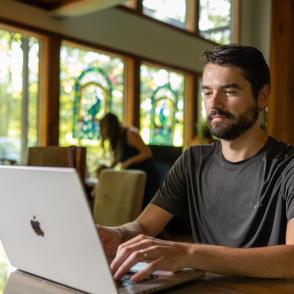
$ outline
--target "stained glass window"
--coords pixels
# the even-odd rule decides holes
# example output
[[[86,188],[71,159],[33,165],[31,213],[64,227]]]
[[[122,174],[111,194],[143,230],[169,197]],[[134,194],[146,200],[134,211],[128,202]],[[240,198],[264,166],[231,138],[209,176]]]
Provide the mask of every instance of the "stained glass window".
[[[93,50],[76,46],[66,42],[64,42],[61,48],[61,74],[60,107],[60,132],[59,143],[64,146],[69,145],[81,145],[87,147],[87,162],[90,175],[94,177],[94,172],[98,164],[104,163],[108,160],[103,152],[100,142],[100,136],[98,123],[100,118],[107,112],[110,111],[114,113],[122,120],[123,116],[124,70],[123,59]]]
[[[27,147],[37,145],[38,137],[38,103],[39,81],[39,40],[33,36],[0,27],[0,157],[1,163],[18,162],[24,163],[26,160]]]
[[[140,124],[141,134],[146,144],[182,146],[183,142],[184,87],[184,77],[182,74],[158,67],[145,64],[142,64],[140,73],[141,77]]]
[[[199,31],[200,35],[215,42],[222,44],[227,44],[231,42],[231,31],[232,9],[232,0],[199,0]]]
[[[168,23],[177,27],[184,28],[186,27],[186,13],[187,5],[186,0],[143,0],[142,3],[143,9],[143,13],[149,16],[164,22]]]

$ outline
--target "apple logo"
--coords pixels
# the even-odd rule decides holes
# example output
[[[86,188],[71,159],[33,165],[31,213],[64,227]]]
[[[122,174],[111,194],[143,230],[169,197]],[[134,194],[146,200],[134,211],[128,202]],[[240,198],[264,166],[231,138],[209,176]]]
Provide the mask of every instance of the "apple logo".
[[[40,222],[36,220],[36,216],[34,216],[32,220],[30,222],[33,229],[35,233],[39,236],[40,236],[44,237],[44,233],[40,226]]]

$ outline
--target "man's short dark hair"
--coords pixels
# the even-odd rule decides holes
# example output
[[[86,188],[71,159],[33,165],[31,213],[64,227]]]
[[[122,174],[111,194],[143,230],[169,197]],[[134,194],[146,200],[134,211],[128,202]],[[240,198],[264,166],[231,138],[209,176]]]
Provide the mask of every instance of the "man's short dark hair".
[[[202,58],[204,65],[211,63],[226,66],[235,66],[241,68],[243,72],[244,78],[250,82],[252,88],[253,96],[257,99],[259,93],[263,86],[267,84],[270,86],[270,71],[268,66],[261,52],[257,48],[249,46],[245,46],[234,44],[224,45],[216,47],[215,49],[210,51],[206,50],[203,54],[203,58]]]

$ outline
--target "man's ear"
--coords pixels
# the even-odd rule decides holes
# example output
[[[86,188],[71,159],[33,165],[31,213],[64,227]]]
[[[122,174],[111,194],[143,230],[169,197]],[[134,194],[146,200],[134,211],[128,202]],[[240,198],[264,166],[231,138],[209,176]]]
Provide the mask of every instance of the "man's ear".
[[[260,91],[258,97],[258,106],[260,110],[265,108],[268,104],[270,88],[268,84],[265,84],[261,90]]]

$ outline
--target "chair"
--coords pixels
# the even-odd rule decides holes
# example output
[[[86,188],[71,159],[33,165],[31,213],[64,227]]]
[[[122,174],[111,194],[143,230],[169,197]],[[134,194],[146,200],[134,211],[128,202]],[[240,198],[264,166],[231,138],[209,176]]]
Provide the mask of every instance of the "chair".
[[[82,183],[84,184],[85,180],[86,162],[86,147],[74,146],[65,147],[57,146],[38,146],[36,147],[31,147],[29,148],[27,165],[32,166],[40,166],[63,167],[71,167],[76,168],[79,175]]]
[[[120,170],[106,169],[101,172],[94,201],[93,214],[95,223],[106,226],[117,226],[133,220],[139,215],[142,209],[144,191],[146,179],[146,175],[145,172],[138,170]]]

